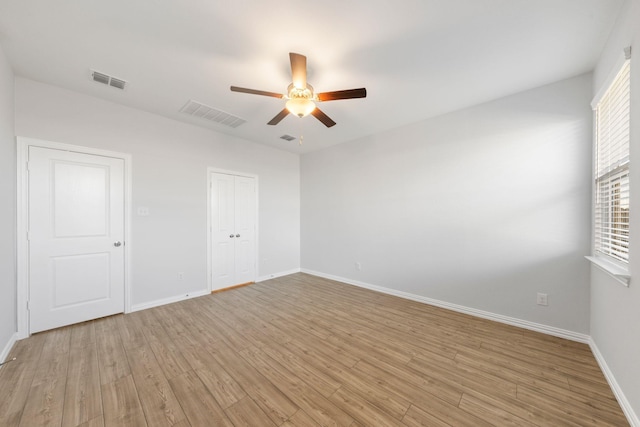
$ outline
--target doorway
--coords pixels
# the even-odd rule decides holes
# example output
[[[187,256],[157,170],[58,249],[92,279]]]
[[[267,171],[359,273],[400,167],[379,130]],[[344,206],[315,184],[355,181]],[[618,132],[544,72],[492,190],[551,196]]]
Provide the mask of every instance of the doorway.
[[[18,228],[19,232],[18,291],[19,337],[25,337],[33,333],[123,312],[129,311],[128,248],[130,243],[128,225],[129,172],[130,160],[129,155],[18,137],[19,162],[18,167]]]

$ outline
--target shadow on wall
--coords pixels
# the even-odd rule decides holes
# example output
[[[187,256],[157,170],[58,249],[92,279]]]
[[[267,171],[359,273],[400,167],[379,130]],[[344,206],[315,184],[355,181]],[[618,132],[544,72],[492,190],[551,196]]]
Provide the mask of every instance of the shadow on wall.
[[[583,257],[590,251],[591,147],[590,75],[580,77],[315,153],[302,157],[303,268],[472,307],[581,332],[588,331],[588,266]],[[547,292],[555,303],[543,311],[534,305],[536,292]]]

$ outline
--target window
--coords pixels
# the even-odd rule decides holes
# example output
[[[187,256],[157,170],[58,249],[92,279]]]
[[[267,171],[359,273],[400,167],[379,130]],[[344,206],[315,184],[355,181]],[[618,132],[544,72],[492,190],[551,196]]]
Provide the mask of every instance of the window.
[[[604,94],[598,101],[595,107],[595,139],[596,149],[595,174],[594,247],[597,255],[604,255],[628,264],[629,236],[629,151],[630,83],[630,62],[628,57],[622,68]]]

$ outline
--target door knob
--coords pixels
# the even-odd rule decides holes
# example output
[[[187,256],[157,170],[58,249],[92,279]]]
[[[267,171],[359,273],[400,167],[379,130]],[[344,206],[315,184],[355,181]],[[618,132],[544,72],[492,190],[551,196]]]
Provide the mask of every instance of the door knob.
[[[240,237],[240,234],[236,234],[235,237],[238,238]]]
[[[232,234],[231,233],[229,237],[232,238],[235,236]]]
[[[116,241],[114,244],[115,247],[120,247],[122,243],[120,241]]]

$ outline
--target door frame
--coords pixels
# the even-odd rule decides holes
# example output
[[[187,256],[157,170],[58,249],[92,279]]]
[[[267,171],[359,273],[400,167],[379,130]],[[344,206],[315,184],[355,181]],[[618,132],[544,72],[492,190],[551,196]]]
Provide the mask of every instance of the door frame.
[[[212,265],[213,242],[212,235],[212,227],[211,216],[212,218],[211,204],[212,174],[217,173],[250,178],[254,179],[255,185],[255,212],[254,263],[254,283],[259,276],[258,272],[259,264],[259,213],[259,179],[258,175],[254,174],[228,170],[208,166],[207,171],[207,259],[207,280],[208,292],[212,293],[212,276],[213,272]]]
[[[131,312],[132,297],[131,292],[131,250],[132,246],[131,231],[131,208],[132,204],[131,177],[131,156],[130,154],[31,138],[18,136],[16,140],[17,146],[17,182],[16,243],[17,257],[16,261],[17,297],[17,339],[23,339],[30,336],[29,314],[28,310],[29,296],[29,243],[27,239],[29,214],[28,179],[27,163],[29,147],[39,147],[86,154],[117,158],[124,160],[124,305],[124,313]]]

